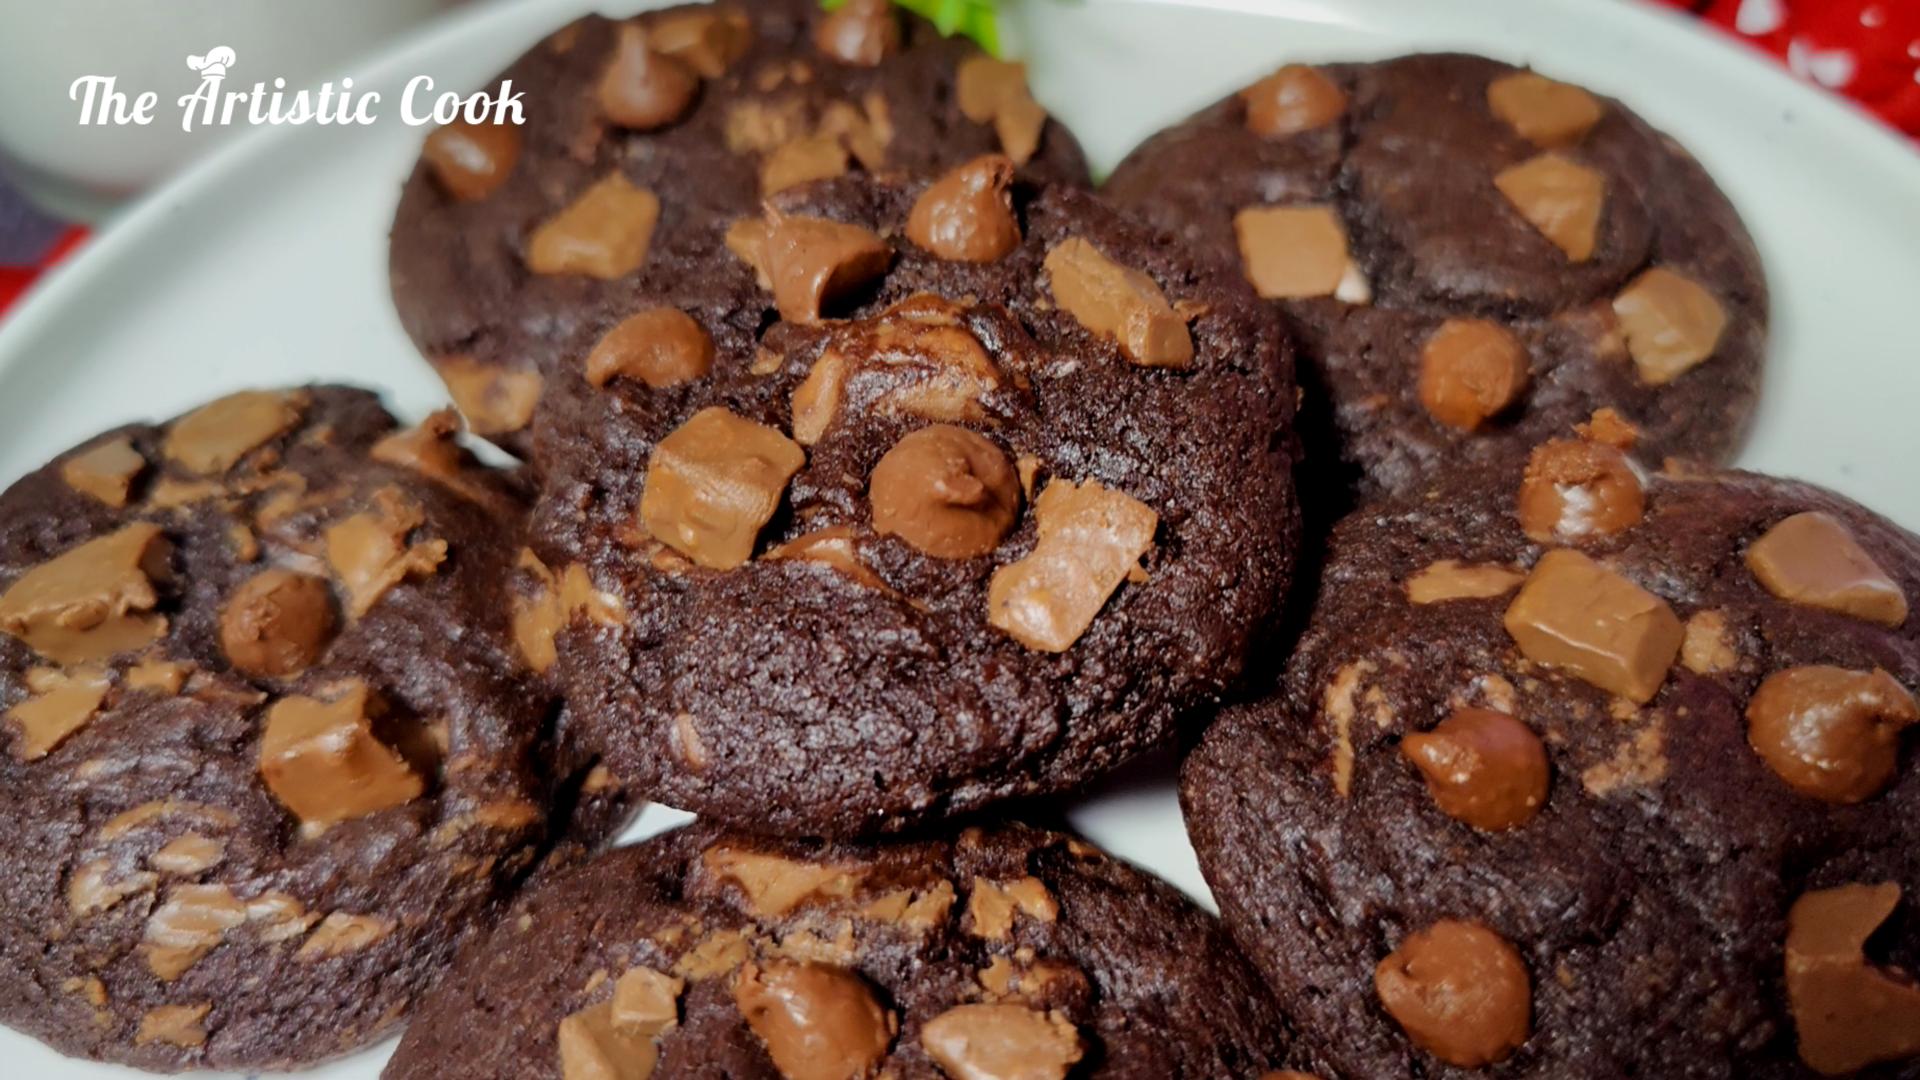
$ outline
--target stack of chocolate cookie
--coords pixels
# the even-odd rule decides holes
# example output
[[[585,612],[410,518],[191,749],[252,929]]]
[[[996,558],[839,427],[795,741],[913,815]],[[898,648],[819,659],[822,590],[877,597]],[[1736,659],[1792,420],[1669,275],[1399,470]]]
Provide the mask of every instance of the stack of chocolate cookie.
[[[1732,210],[1688,153],[1614,102],[1544,76],[1471,56],[1417,56],[1370,64],[1285,67],[1140,146],[1106,187],[1114,201],[1239,270],[1300,332],[1310,521],[1338,522],[1309,532],[1319,573],[1295,604],[1302,630],[1267,693],[1227,710],[1184,764],[1180,789],[1190,833],[1229,928],[1262,971],[1282,1010],[1345,1076],[1920,1077],[1919,763],[1905,729],[1920,720],[1919,540],[1856,504],[1814,487],[1715,467],[1736,445],[1754,403],[1767,301],[1755,251]]]
[[[454,411],[404,430],[365,392],[328,386],[238,392],[172,421],[91,439],[0,494],[0,822],[20,838],[0,890],[0,1018],[70,1052],[158,1069],[300,1067],[412,1023],[385,1076],[556,1080],[1169,1077],[1293,1080],[1411,1076],[1920,1076],[1918,781],[1904,727],[1920,720],[1919,540],[1828,492],[1723,469],[1755,401],[1767,314],[1759,263],[1734,212],[1687,153],[1613,101],[1478,57],[1286,68],[1140,146],[1096,196],[1078,146],[1006,63],[878,0],[731,0],[564,26],[502,73],[525,97],[524,126],[449,125],[428,137],[392,224],[394,303],[469,428],[522,460],[490,469],[462,450]],[[1017,799],[1071,794],[1147,750],[1184,743],[1183,804],[1225,923],[1075,837],[1007,819]],[[598,854],[644,799],[696,812],[697,825]]]

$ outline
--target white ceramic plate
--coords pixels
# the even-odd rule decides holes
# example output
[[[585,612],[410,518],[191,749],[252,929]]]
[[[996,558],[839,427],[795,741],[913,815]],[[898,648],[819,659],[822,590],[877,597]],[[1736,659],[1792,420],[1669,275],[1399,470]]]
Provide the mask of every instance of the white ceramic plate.
[[[1530,64],[1619,97],[1692,148],[1724,186],[1756,234],[1774,290],[1774,346],[1759,415],[1741,464],[1830,485],[1920,528],[1920,361],[1912,328],[1920,290],[1920,156],[1841,105],[1663,12],[1612,0],[1202,0],[1184,3],[1026,1],[1010,27],[1030,58],[1036,93],[1078,133],[1099,169],[1109,169],[1139,139],[1286,60],[1354,59],[1458,47]],[[385,237],[395,198],[423,134],[389,115],[374,128],[267,128],[237,141],[127,214],[0,325],[0,485],[98,430],[133,419],[165,417],[231,388],[322,379],[383,389],[400,413],[418,416],[441,402],[441,388],[401,333],[387,299]],[[594,5],[590,0],[528,0],[475,7],[348,73],[391,103],[407,78],[428,73],[443,87],[476,87],[547,30]],[[1172,795],[1170,759],[1139,765],[1068,811],[1094,840],[1205,897]],[[28,1038],[0,1029],[0,1073],[35,1080],[87,1080],[140,1074],[61,1058]],[[384,1046],[309,1074],[327,1080],[373,1080],[387,1052]],[[681,816],[653,807],[633,835],[654,831]],[[656,4],[607,2],[617,12]]]

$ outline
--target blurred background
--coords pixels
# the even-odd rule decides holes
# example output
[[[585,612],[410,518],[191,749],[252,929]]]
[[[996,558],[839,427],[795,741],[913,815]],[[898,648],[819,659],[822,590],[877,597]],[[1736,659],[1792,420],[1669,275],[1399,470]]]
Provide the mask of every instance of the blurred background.
[[[281,75],[291,91],[343,76],[363,57],[466,0],[133,0],[0,0],[0,317],[48,269],[83,244],[90,231],[108,225],[115,210],[226,139],[249,130],[242,124],[182,132],[173,98],[194,88],[198,75],[186,62],[224,44],[240,57],[231,75],[235,87]],[[1664,7],[1765,54],[1796,76],[1850,98],[1905,136],[1920,140],[1920,0],[1590,0],[1595,3],[1646,3]],[[153,89],[164,95],[156,122],[146,127],[81,126],[75,122],[81,105],[67,96],[75,78],[113,74],[123,90]],[[986,8],[993,0],[913,0],[911,6]],[[1699,32],[1676,18],[1675,33]]]

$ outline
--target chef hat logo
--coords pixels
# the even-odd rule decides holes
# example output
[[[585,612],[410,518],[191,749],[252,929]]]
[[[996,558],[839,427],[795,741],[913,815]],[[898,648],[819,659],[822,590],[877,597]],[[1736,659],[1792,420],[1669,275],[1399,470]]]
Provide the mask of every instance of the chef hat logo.
[[[237,55],[234,49],[225,45],[212,48],[204,55],[189,55],[186,62],[189,68],[200,73],[203,79],[223,78],[228,68],[237,62]]]

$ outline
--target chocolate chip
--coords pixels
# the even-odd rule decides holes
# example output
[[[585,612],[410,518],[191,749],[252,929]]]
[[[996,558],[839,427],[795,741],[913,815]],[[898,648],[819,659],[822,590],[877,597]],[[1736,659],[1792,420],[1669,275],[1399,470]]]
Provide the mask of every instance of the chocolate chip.
[[[982,263],[996,261],[1014,249],[1022,239],[1009,192],[1014,170],[1012,160],[1000,155],[985,155],[951,170],[930,184],[913,204],[907,225],[907,236],[918,246],[945,260]]]
[[[989,622],[1031,648],[1050,652],[1064,652],[1086,631],[1109,597],[1138,567],[1140,558],[1151,548],[1159,517],[1154,510],[1138,500],[1090,480],[1081,484],[1059,479],[1050,482],[1033,505],[1038,537],[1032,552],[995,572],[989,583]]]
[[[168,619],[152,612],[160,599],[154,585],[170,580],[172,546],[157,524],[137,522],[83,544],[25,572],[0,597],[0,631],[20,639],[44,657],[61,664],[81,664],[145,647],[166,633]]]
[[[1845,525],[1832,515],[1816,511],[1792,515],[1776,524],[1747,548],[1746,563],[1759,581],[1776,597],[1798,604],[1838,612],[1889,627],[1902,626],[1908,615],[1908,601],[1899,584],[1862,548]]]
[[[404,804],[420,796],[426,787],[421,776],[406,759],[375,736],[374,723],[384,715],[384,705],[366,684],[352,680],[329,699],[300,696],[286,697],[268,709],[258,753],[259,772],[274,796],[306,825],[320,828]]]
[[[898,1025],[894,1017],[879,1005],[865,981],[852,971],[818,964],[774,960],[761,965],[749,963],[741,969],[733,989],[734,1000],[751,1030],[759,1037],[778,1071],[788,1080],[840,1080],[868,1075],[886,1055]]]
[[[1584,89],[1552,80],[1533,72],[1518,72],[1494,80],[1488,87],[1487,100],[1491,112],[1524,138],[1543,148],[1563,147],[1580,141],[1604,114],[1600,102]]]
[[[1643,272],[1613,300],[1612,306],[1641,380],[1648,385],[1663,386],[1713,356],[1727,324],[1727,313],[1717,298],[1692,279],[1660,266]]]
[[[1528,974],[1516,950],[1498,934],[1473,922],[1443,920],[1410,935],[1375,969],[1375,990],[1383,1007],[1418,1046],[1444,1062],[1464,1068],[1478,1068],[1506,1059],[1530,1034],[1531,988]]]
[[[336,621],[328,583],[319,578],[278,568],[266,570],[250,578],[231,593],[220,615],[220,637],[223,650],[236,668],[250,675],[278,678],[294,676],[317,662],[332,636]]]
[[[1834,803],[1857,803],[1873,797],[1891,781],[1898,764],[1900,731],[1920,720],[1920,708],[1912,694],[1884,670],[1856,671],[1824,665],[1788,668],[1768,676],[1751,698],[1746,711],[1749,742],[1773,771],[1799,793]]]
[[[1445,320],[1423,345],[1417,395],[1429,414],[1442,423],[1469,432],[1477,430],[1483,423],[1510,407],[1526,389],[1530,375],[1530,361],[1526,348],[1512,333],[1495,323],[1479,319],[1458,318]]]
[[[699,77],[685,63],[651,48],[646,29],[636,23],[628,22],[618,25],[612,56],[597,85],[597,97],[601,113],[615,125],[643,132],[672,124],[687,113],[699,89]]]
[[[126,506],[133,482],[147,467],[146,460],[125,437],[110,440],[89,448],[71,457],[61,465],[60,476],[67,485],[113,508]]]
[[[1502,171],[1493,179],[1497,188],[1524,218],[1574,262],[1584,262],[1593,257],[1605,196],[1605,178],[1601,173],[1550,151]]]
[[[1240,96],[1245,108],[1247,129],[1262,137],[1284,137],[1326,126],[1343,116],[1348,104],[1346,94],[1318,69],[1304,65],[1290,64],[1241,91]]]
[[[483,436],[507,434],[523,430],[530,421],[543,389],[543,378],[534,371],[515,371],[480,362],[466,355],[450,354],[432,358],[430,362],[446,385],[454,402],[474,433]]]
[[[1824,1075],[1850,1074],[1876,1064],[1920,1056],[1920,988],[1902,973],[1879,969],[1868,961],[1863,946],[1900,904],[1901,885],[1890,882],[1872,885],[1854,884],[1809,891],[1796,901],[1789,914],[1785,951],[1785,983],[1802,1061]]]
[[[1145,366],[1185,368],[1193,362],[1194,345],[1185,320],[1172,308],[1160,286],[1144,272],[1115,263],[1090,242],[1072,236],[1051,248],[1044,262],[1050,291],[1058,305],[1091,333],[1115,339],[1128,359]]]
[[[1543,555],[1505,614],[1504,625],[1530,661],[1564,671],[1609,692],[1643,705],[1658,693],[1678,653],[1685,632],[1679,620],[1663,600],[1583,554],[1570,550],[1555,550]]]
[[[541,274],[579,274],[604,280],[616,279],[634,271],[645,262],[660,211],[659,199],[649,190],[635,186],[617,171],[594,183],[561,211],[534,230],[528,242],[526,261],[531,271]]]
[[[1519,491],[1517,517],[1527,536],[1538,541],[1577,541],[1587,537],[1613,535],[1642,521],[1645,510],[1645,493],[1640,477],[1624,454],[1610,445],[1577,440],[1551,440],[1535,448],[1529,459]]]
[[[1003,151],[1016,165],[1024,165],[1038,149],[1047,115],[1030,94],[1024,64],[999,60],[986,56],[972,56],[961,62],[956,73],[956,100],[963,114],[974,123],[993,123]]]
[[[1075,1025],[1057,1012],[1043,1012],[1017,1004],[970,1004],[953,1007],[926,1022],[919,1037],[923,1048],[952,1080],[1063,1080],[1071,1068],[1086,1052]]]
[[[1420,770],[1437,805],[1447,815],[1477,828],[1492,831],[1512,829],[1530,822],[1546,801],[1548,785],[1548,762],[1541,740],[1530,728],[1506,713],[1482,708],[1459,708],[1428,732],[1405,736],[1400,751]]]
[[[599,388],[617,377],[633,379],[658,389],[704,377],[711,368],[715,349],[711,338],[699,323],[679,309],[662,307],[646,309],[621,321],[603,335],[589,354],[585,366],[586,381]]]
[[[807,323],[818,322],[824,305],[883,274],[892,260],[892,250],[882,238],[869,229],[820,218],[778,215],[769,220],[761,248],[762,268],[782,317],[792,322]]]
[[[244,391],[220,399],[183,416],[171,426],[161,447],[166,457],[188,471],[203,475],[224,475],[248,453],[299,425],[306,401],[304,395],[296,392]]]
[[[1354,275],[1345,228],[1330,206],[1257,206],[1244,208],[1235,215],[1234,224],[1245,275],[1262,298],[1297,299],[1336,295],[1350,276]]]
[[[650,455],[639,517],[650,535],[702,566],[728,570],[750,560],[759,533],[781,502],[786,485],[805,462],[805,451],[776,429],[742,418],[718,406],[703,409],[660,441]]]
[[[876,464],[870,480],[873,527],[880,535],[896,535],[916,549],[939,558],[970,558],[990,553],[1010,531],[1017,515],[1021,496],[1018,479],[1005,453],[991,441],[967,429],[941,424],[920,429],[899,440]]]
[[[901,29],[890,0],[847,0],[842,6],[827,15],[816,24],[813,34],[814,45],[822,54],[847,65],[875,67],[886,57],[899,51],[901,44]]]
[[[437,129],[425,139],[422,157],[435,179],[446,192],[461,201],[475,201],[486,198],[504,184],[516,165],[522,146],[520,127],[508,124],[478,124],[455,121]]]

